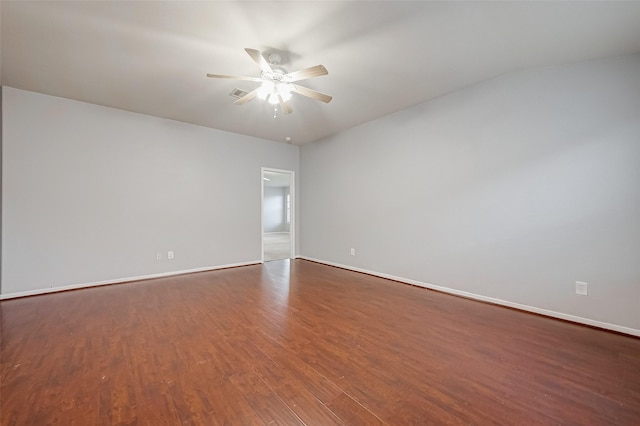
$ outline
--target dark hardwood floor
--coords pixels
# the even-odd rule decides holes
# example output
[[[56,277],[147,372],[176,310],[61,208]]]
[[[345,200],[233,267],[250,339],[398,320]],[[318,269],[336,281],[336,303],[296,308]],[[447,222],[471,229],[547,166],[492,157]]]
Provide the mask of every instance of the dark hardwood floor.
[[[537,316],[301,260],[296,260],[73,291],[1,302],[1,425],[275,425],[475,424],[526,425],[640,425],[640,339]]]

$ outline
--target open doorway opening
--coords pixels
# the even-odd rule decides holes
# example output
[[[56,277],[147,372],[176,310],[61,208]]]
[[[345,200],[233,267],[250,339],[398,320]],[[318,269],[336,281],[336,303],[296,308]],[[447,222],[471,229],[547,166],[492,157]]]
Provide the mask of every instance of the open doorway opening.
[[[262,262],[292,258],[295,252],[294,247],[295,238],[294,211],[295,202],[294,197],[294,171],[262,168]]]

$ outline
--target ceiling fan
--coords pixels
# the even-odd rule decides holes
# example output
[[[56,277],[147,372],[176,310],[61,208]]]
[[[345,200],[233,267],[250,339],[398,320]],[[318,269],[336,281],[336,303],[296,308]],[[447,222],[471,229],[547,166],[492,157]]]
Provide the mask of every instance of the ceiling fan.
[[[270,53],[266,58],[258,49],[244,48],[250,57],[256,62],[262,71],[260,77],[249,77],[213,74],[207,74],[207,77],[250,81],[261,83],[259,87],[253,90],[236,100],[234,104],[241,105],[257,97],[265,99],[272,105],[277,106],[286,114],[292,113],[292,109],[287,102],[294,93],[327,103],[333,100],[331,96],[297,84],[294,82],[329,74],[324,65],[318,65],[294,72],[289,72],[280,65],[281,57],[276,53]]]

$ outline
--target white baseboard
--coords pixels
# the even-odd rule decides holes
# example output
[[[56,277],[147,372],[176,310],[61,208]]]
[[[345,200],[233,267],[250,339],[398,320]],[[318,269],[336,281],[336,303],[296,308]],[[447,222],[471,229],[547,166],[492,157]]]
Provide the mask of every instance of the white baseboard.
[[[231,264],[221,265],[184,270],[139,276],[114,279],[96,282],[85,283],[41,289],[5,294],[0,294],[0,300],[44,294],[70,290],[122,283],[159,278],[192,273],[209,271],[236,267],[253,265],[263,263],[260,261],[251,261]]]
[[[322,260],[304,256],[298,256],[297,258],[362,273],[422,287],[458,296],[508,307],[530,312],[542,315],[609,330],[640,337],[640,330],[628,327],[598,321],[563,313],[512,302],[504,300],[480,295],[450,288],[431,284],[392,275]]]

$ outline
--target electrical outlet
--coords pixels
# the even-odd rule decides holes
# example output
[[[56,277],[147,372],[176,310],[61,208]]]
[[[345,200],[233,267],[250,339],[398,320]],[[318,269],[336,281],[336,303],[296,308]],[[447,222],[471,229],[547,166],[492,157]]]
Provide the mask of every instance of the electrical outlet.
[[[162,259],[162,256],[160,252],[157,252],[156,255],[156,260],[159,261]]]
[[[588,284],[589,283],[585,282],[576,281],[575,284],[575,293],[579,295],[588,295]]]
[[[355,256],[355,248],[351,248],[350,250],[350,254],[353,256]]]
[[[168,251],[167,258],[170,259],[174,259],[174,252],[172,251]]]

